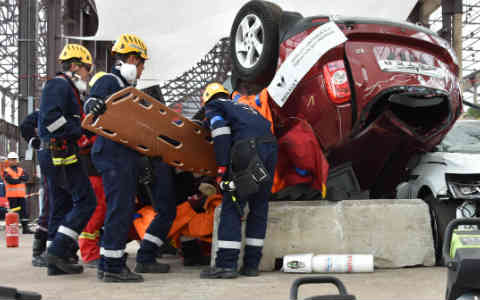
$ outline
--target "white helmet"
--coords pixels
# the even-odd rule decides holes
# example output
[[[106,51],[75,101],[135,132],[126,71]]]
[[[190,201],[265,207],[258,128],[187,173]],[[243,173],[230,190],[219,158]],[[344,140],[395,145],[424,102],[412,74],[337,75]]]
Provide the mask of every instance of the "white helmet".
[[[17,153],[15,152],[9,152],[7,158],[10,159],[17,159],[19,158]]]

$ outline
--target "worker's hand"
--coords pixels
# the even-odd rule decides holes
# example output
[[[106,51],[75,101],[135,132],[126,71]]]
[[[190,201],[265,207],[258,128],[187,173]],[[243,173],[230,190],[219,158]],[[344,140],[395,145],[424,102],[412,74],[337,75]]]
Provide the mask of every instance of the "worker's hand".
[[[106,111],[106,107],[105,103],[102,99],[96,98],[89,98],[85,103],[85,109],[87,113],[92,113],[96,116],[98,116],[102,114]]]
[[[190,196],[187,199],[187,200],[194,211],[198,213],[204,212],[203,205],[204,205],[207,198],[208,197],[197,195],[199,194],[194,194],[196,195]]]
[[[217,168],[217,172],[216,181],[218,186],[220,187],[220,183],[223,181],[225,176],[227,172],[227,167],[225,166],[221,166]]]
[[[33,149],[39,150],[41,146],[41,141],[39,137],[37,136],[33,137],[29,140],[29,145],[31,145]]]

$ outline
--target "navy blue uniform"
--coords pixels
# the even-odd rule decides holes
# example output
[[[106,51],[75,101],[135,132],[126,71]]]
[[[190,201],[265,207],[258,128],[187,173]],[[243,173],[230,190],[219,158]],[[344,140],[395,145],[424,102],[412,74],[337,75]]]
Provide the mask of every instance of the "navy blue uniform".
[[[101,255],[99,269],[106,272],[119,273],[125,265],[124,252],[125,246],[132,223],[135,210],[135,198],[137,190],[137,182],[139,174],[139,160],[141,156],[137,151],[98,135],[91,152],[93,163],[102,176],[107,204],[107,210],[105,220],[100,252]],[[159,204],[156,208],[159,216],[153,221],[148,229],[137,256],[137,260],[143,262],[155,262],[155,251],[163,243],[168,232],[172,221],[175,216],[175,201],[173,191],[170,168],[161,162],[156,162],[154,172],[156,176],[152,185],[152,192]],[[89,97],[105,100],[111,95],[129,85],[115,67],[110,74],[105,75],[98,79],[92,88]],[[85,105],[88,114],[88,99]],[[163,185],[167,182],[169,186]]]
[[[25,118],[20,125],[20,130],[23,138],[28,142],[33,138],[38,137],[36,130],[38,125],[38,121],[39,111],[34,111],[25,117]],[[48,189],[47,185],[46,176],[41,169],[42,188],[43,186],[44,194],[42,201],[41,210],[38,220],[39,229],[46,232],[48,229],[49,208],[48,201]]]
[[[277,159],[277,145],[270,129],[271,124],[256,111],[247,105],[235,103],[228,99],[215,98],[205,104],[205,114],[211,130],[216,158],[217,166],[231,166],[231,149],[236,142],[254,138],[269,138],[271,142],[257,143],[257,153],[272,179],[261,184],[258,192],[244,199],[237,200],[242,209],[248,202],[250,210],[247,220],[244,262],[245,267],[257,268],[261,259],[266,229],[268,210],[268,202],[271,192],[274,171]],[[241,245],[241,218],[233,201],[231,192],[224,192],[218,232],[218,250],[215,265],[221,268],[236,268]],[[250,157],[245,157],[246,166]]]
[[[49,245],[48,252],[58,257],[67,258],[71,255],[72,249],[76,248],[78,236],[87,223],[96,206],[96,199],[87,176],[80,163],[76,163],[58,167],[53,165],[50,150],[44,148],[39,151],[39,159],[41,168],[47,179],[49,204],[50,208],[49,229]],[[49,142],[51,138],[62,139],[75,143],[82,133],[80,121],[81,108],[79,103],[78,92],[71,81],[62,74],[47,82],[42,92],[38,122],[39,135],[43,143]]]

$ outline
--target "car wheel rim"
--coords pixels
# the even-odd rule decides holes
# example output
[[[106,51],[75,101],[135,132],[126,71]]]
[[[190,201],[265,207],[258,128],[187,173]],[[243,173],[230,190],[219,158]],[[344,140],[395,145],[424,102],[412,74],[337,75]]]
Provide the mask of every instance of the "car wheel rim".
[[[236,32],[235,45],[235,52],[238,61],[243,68],[249,69],[254,67],[258,63],[263,52],[264,44],[264,29],[262,21],[254,14],[249,14],[244,17],[239,24]]]

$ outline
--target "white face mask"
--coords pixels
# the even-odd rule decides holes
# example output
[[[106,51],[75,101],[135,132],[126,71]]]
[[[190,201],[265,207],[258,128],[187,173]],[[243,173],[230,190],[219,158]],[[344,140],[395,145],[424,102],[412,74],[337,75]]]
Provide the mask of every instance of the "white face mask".
[[[79,91],[79,92],[84,93],[87,91],[87,82],[83,80],[79,79],[73,81],[75,86]]]
[[[121,75],[125,78],[128,83],[132,84],[136,84],[137,74],[137,69],[136,65],[132,64],[125,63],[121,63],[120,70]]]
[[[65,74],[70,77],[75,86],[81,94],[86,92],[88,87],[87,82],[81,79],[80,75],[70,72],[66,72]]]

